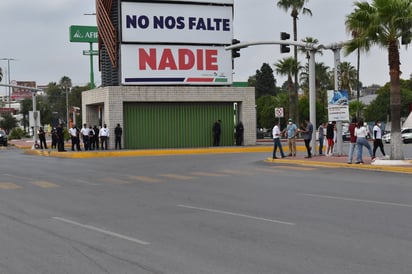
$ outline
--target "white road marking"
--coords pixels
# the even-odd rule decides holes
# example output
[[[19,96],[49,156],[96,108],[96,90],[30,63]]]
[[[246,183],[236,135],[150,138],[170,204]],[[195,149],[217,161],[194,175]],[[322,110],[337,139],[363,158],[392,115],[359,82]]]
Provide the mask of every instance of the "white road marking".
[[[307,193],[302,195],[320,198],[331,199],[347,201],[361,202],[366,203],[376,204],[383,205],[396,206],[401,207],[405,207],[412,208],[412,205],[410,204],[397,203],[389,202],[378,201],[374,200],[360,199],[346,197],[332,196],[326,195],[310,194]]]
[[[226,211],[212,209],[206,208],[197,207],[186,205],[181,204],[176,206],[180,207],[198,210],[203,211],[221,214],[229,215],[234,216],[247,218],[262,221],[276,223],[280,224],[291,225],[295,225],[295,223],[280,221],[281,220],[276,220],[258,217],[237,213]]]
[[[144,245],[148,245],[151,243],[134,238],[130,237],[120,234],[106,230],[96,227],[79,223],[68,219],[57,217],[53,217],[52,219],[58,220],[67,223],[78,226],[84,228],[94,231],[99,232],[103,234],[122,239],[139,244]]]

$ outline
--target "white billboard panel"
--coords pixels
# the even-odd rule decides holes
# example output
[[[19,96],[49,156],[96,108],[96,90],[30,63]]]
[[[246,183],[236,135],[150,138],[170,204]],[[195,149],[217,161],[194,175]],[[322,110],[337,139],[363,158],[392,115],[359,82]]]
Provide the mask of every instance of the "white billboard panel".
[[[231,51],[226,51],[223,46],[219,47],[205,46],[163,45],[141,45],[137,44],[131,45],[123,44],[121,47],[121,81],[123,85],[223,85],[228,85],[232,84],[232,70]]]
[[[215,4],[228,4],[233,5],[234,1],[235,0],[168,0],[168,2],[182,2],[186,3],[190,2],[197,3],[201,3],[210,4],[208,3]],[[161,1],[165,1],[163,0],[152,0],[151,2]]]
[[[122,32],[122,42],[143,43],[179,43],[202,44],[231,44],[233,29],[233,11],[231,6],[226,6],[177,4],[129,2],[122,2],[121,12]]]

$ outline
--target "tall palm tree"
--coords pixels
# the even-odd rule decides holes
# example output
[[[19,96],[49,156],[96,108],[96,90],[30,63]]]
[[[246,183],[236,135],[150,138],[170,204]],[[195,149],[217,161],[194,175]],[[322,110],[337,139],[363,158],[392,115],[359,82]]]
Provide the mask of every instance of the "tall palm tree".
[[[287,11],[291,10],[291,16],[293,20],[293,33],[294,41],[297,41],[297,23],[298,17],[300,13],[305,14],[312,16],[312,11],[303,6],[310,0],[279,0],[276,5],[287,12]],[[298,88],[298,71],[294,75],[295,85],[293,90],[293,94],[294,93],[290,99],[293,99],[289,103],[293,108],[295,110],[296,122],[299,123],[299,111]],[[297,46],[294,46],[294,57],[297,63],[298,61],[298,53]]]
[[[295,59],[291,57],[286,57],[288,58],[283,58],[283,59],[274,64],[276,69],[275,68],[276,73],[283,76],[287,76],[288,89],[289,99],[289,106],[292,106],[291,101],[292,99],[293,101],[293,96],[292,96],[294,88],[294,83],[292,77],[293,75],[298,74],[301,67],[299,63]],[[297,122],[299,118],[297,116],[293,117],[296,113],[289,107],[289,118],[293,118],[294,117],[296,123]]]
[[[400,57],[399,48],[401,39],[402,43],[409,44],[412,37],[412,0],[373,0],[371,4],[367,2],[355,2],[355,10],[346,17],[345,25],[348,32],[357,34],[346,46],[346,52],[349,54],[359,48],[368,52],[372,45],[377,45],[388,50],[388,55],[390,82],[391,131],[392,136],[391,140],[391,159],[401,160],[404,159],[402,148],[400,129],[401,99],[400,101]]]
[[[352,95],[352,88],[356,86],[357,82],[357,72],[356,67],[352,66],[350,62],[343,62],[340,64],[341,72],[341,88],[344,89],[348,90],[349,97],[350,96]]]

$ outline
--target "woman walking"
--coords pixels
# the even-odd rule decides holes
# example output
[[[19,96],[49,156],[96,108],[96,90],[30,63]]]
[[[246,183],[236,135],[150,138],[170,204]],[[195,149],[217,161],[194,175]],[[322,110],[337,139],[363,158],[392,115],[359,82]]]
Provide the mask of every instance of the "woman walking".
[[[364,163],[362,157],[363,147],[366,147],[368,150],[371,157],[373,161],[375,157],[373,155],[372,149],[366,137],[369,135],[369,132],[364,124],[363,120],[361,118],[358,123],[354,133],[356,137],[356,142],[358,150],[357,153],[357,160],[356,164],[362,164]]]

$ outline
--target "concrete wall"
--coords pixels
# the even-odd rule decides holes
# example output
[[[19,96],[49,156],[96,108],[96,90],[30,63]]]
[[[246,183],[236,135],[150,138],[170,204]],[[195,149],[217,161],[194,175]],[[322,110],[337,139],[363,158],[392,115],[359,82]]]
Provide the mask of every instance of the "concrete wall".
[[[239,106],[239,115],[240,119],[244,125],[244,145],[256,145],[256,120],[255,97],[254,88],[246,87],[209,87],[201,86],[197,87],[187,86],[117,86],[113,87],[104,87],[82,92],[82,101],[83,119],[82,124],[93,125],[99,125],[98,108],[102,108],[102,124],[107,124],[111,135],[113,136],[115,126],[119,123],[123,128],[123,103],[126,102],[237,102]],[[110,148],[114,148],[114,138],[110,138],[109,143]]]

